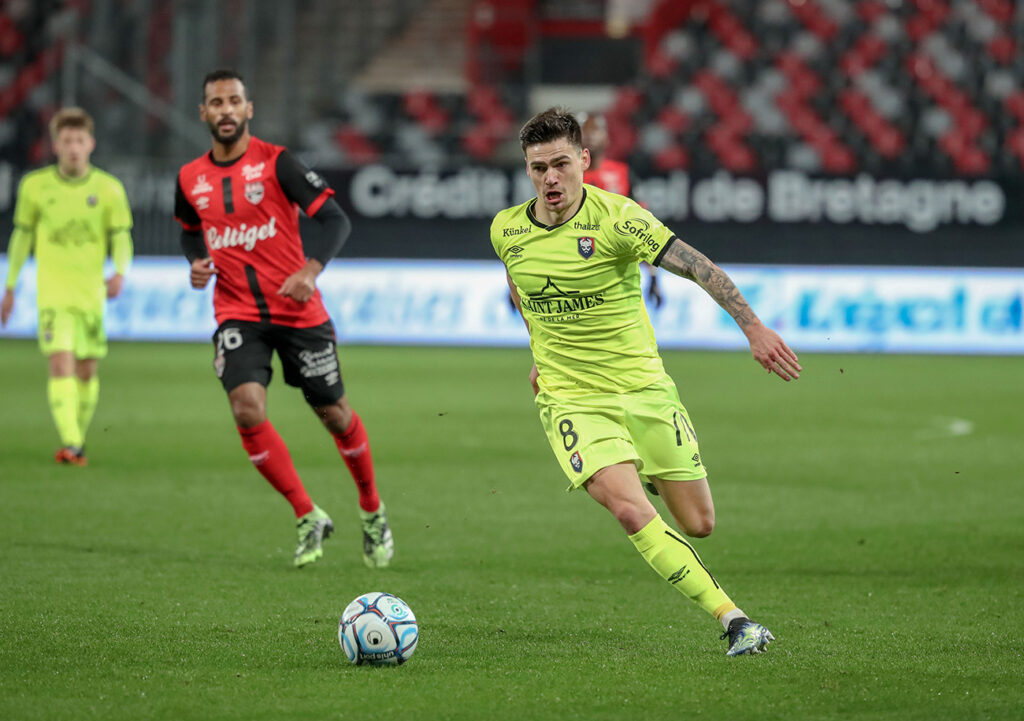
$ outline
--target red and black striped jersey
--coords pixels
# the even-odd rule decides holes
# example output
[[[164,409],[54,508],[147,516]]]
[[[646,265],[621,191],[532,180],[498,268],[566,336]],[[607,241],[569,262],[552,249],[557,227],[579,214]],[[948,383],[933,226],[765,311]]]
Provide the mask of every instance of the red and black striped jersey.
[[[175,216],[187,232],[202,232],[206,247],[215,267],[214,308],[218,324],[228,320],[259,321],[296,327],[313,327],[329,320],[318,289],[306,304],[276,294],[284,280],[307,264],[299,230],[299,209],[311,217],[334,192],[317,173],[306,168],[286,148],[252,137],[244,155],[225,164],[214,161],[210,152],[181,167],[176,188]]]

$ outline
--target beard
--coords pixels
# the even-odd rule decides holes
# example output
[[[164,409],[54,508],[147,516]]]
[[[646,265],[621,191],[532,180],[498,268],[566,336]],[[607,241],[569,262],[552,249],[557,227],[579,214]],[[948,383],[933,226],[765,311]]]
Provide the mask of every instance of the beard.
[[[212,122],[208,124],[209,129],[215,141],[224,145],[232,145],[240,139],[247,130],[247,120],[243,120],[236,125],[234,131],[229,135],[222,135],[216,122]]]

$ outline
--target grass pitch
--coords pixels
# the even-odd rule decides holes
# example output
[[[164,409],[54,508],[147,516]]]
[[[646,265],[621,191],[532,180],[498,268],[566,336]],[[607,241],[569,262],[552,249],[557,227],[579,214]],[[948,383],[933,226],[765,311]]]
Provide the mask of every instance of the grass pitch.
[[[56,467],[50,459],[57,444],[45,404],[45,366],[33,343],[5,340],[0,345],[0,714],[2,719],[557,719],[1013,719],[1024,709],[1024,570],[1024,367],[1014,358],[803,356],[804,378],[788,385],[768,377],[744,354],[666,353],[666,361],[697,428],[716,499],[719,526],[710,538],[693,543],[735,601],[772,629],[778,640],[762,656],[727,659],[717,625],[650,571],[609,515],[583,494],[568,494],[535,415],[526,380],[530,357],[525,350],[342,348],[348,392],[371,433],[380,489],[389,509],[398,549],[393,568],[375,573],[362,566],[354,488],[327,434],[278,372],[270,389],[270,416],[286,441],[312,496],[333,515],[337,528],[321,561],[299,572],[290,567],[295,531],[289,508],[254,471],[241,448],[206,346],[115,344],[101,368],[101,400],[89,439],[89,468]],[[421,622],[421,643],[408,665],[382,669],[348,666],[336,641],[337,618],[352,597],[382,589],[408,600]]]

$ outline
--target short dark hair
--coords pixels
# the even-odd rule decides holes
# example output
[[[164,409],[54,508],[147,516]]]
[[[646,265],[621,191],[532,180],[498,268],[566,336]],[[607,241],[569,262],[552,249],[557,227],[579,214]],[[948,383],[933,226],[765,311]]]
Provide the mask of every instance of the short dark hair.
[[[216,69],[207,73],[203,80],[201,88],[201,99],[205,105],[205,89],[209,83],[225,80],[237,80],[245,86],[243,75],[232,69],[223,68]]]
[[[532,117],[522,128],[519,135],[522,148],[525,153],[527,147],[535,144],[551,142],[565,137],[578,150],[582,150],[582,134],[580,125],[575,117],[566,109],[559,107],[552,107]]]

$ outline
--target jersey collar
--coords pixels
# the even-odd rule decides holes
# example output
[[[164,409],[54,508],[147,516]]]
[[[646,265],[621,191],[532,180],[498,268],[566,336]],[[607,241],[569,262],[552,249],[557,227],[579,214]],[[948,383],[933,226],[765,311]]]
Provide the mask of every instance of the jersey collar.
[[[549,231],[566,224],[578,215],[582,210],[587,199],[587,191],[585,185],[582,189],[582,196],[580,204],[575,213],[561,223],[553,225],[545,225],[535,216],[534,208],[539,199],[535,198],[529,202],[526,209],[526,213],[529,220],[532,224],[545,230]]]
[[[244,152],[236,158],[226,161],[218,161],[214,159],[212,149],[208,152],[207,156],[210,162],[215,166],[225,168],[230,167],[246,157],[253,146],[253,141],[255,140],[255,136],[250,136],[250,141]]]
[[[61,182],[70,185],[81,185],[86,183],[90,178],[94,170],[93,166],[89,164],[85,173],[78,177],[73,177],[65,175],[60,171],[59,165],[55,164],[53,166],[55,176]]]

